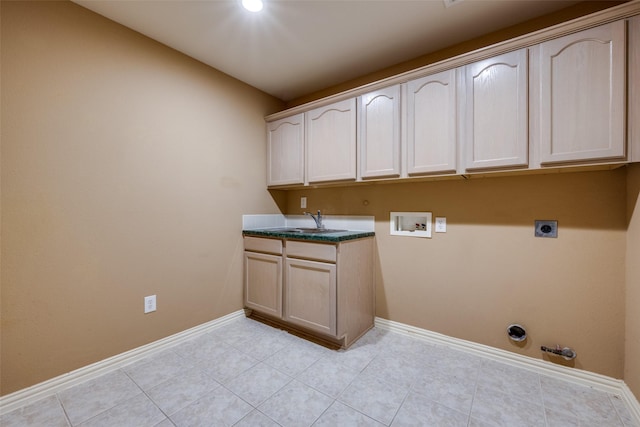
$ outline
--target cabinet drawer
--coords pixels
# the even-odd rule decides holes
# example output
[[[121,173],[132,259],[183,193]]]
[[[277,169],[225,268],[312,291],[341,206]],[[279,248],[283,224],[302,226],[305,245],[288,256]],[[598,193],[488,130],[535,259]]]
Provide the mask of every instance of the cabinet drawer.
[[[331,244],[327,244],[293,241],[287,241],[286,246],[286,251],[287,257],[301,258],[317,260],[335,263],[337,258],[336,246]]]
[[[278,254],[282,254],[282,241],[278,239],[261,238],[251,237],[244,237],[244,246],[245,250],[249,251],[269,253]]]

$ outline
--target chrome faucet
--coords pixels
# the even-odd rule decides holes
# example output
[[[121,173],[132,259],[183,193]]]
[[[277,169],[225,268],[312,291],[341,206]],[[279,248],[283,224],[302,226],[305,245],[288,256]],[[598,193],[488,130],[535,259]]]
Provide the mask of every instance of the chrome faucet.
[[[312,213],[308,212],[304,212],[305,215],[307,215],[311,216],[314,220],[318,229],[324,229],[325,227],[322,223],[322,217],[321,212],[319,209],[317,212],[317,216],[314,216]]]

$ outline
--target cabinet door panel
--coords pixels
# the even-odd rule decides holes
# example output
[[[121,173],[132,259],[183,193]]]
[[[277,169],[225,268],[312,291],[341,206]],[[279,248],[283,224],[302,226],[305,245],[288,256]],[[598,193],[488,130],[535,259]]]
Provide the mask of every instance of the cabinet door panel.
[[[308,183],[344,180],[355,180],[356,176],[356,99],[350,99],[312,110],[306,113],[306,119]]]
[[[385,177],[396,177],[400,175],[400,86],[396,85],[363,95],[359,99],[359,123],[360,135],[359,142],[360,174],[361,178]]]
[[[496,168],[526,166],[528,162],[528,114],[527,49],[523,49],[465,66],[466,109],[465,148],[466,169]]]
[[[294,116],[286,118],[273,122],[267,124],[267,157],[267,184],[271,186],[281,185],[304,184],[304,114],[299,114]]]
[[[285,320],[303,327],[326,334],[336,336],[336,265],[311,261],[292,259],[286,259],[285,297],[286,301]]]
[[[282,257],[273,255],[249,252],[244,252],[244,276],[245,306],[255,310],[278,318],[282,318]]]
[[[603,158],[620,158],[625,156],[624,130],[625,92],[625,21],[618,21],[540,44],[540,99],[537,113],[540,114],[540,155],[542,163],[562,162]]]
[[[640,162],[640,16],[635,16],[629,20],[629,85],[628,106],[629,110],[628,129],[628,141],[630,145],[630,161],[635,162]]]
[[[425,174],[441,172],[456,171],[457,141],[456,131],[457,121],[456,94],[456,70],[450,70],[407,82],[407,171],[409,175]]]

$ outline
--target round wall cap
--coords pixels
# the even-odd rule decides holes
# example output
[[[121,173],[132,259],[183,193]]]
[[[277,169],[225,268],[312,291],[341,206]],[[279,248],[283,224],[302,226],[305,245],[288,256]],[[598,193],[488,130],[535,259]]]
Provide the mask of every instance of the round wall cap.
[[[507,328],[507,332],[510,339],[517,342],[520,342],[525,340],[527,336],[525,328],[521,325],[517,324],[512,324]]]

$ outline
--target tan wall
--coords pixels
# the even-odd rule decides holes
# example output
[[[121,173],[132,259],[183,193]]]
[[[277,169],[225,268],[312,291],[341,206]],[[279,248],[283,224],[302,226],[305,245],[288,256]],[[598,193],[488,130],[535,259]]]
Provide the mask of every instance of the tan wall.
[[[5,394],[241,309],[241,214],[279,212],[265,187],[265,141],[263,116],[283,108],[277,100],[185,56],[69,2],[2,2],[2,76],[1,112],[2,230],[2,388]],[[157,294],[158,312],[143,315],[143,296]]]
[[[636,396],[640,399],[640,266],[640,164],[634,164],[628,168],[627,193],[628,197],[627,206],[628,229],[627,236],[626,275],[627,286],[626,291],[626,335],[624,380]]]
[[[287,213],[300,213],[299,196],[307,196],[309,210],[322,209],[325,214],[375,215],[378,258],[376,283],[377,316],[448,335],[535,357],[541,359],[540,345],[560,345],[574,347],[579,357],[567,365],[619,378],[623,376],[624,337],[625,235],[626,173],[624,168],[612,171],[414,183],[365,185],[347,188],[310,189],[290,192]],[[428,211],[447,218],[447,234],[433,234],[432,240],[389,235],[389,211]],[[534,219],[556,219],[559,225],[559,237],[555,239],[534,238]],[[522,347],[513,344],[507,337],[506,328],[512,322],[523,323],[530,335]]]

